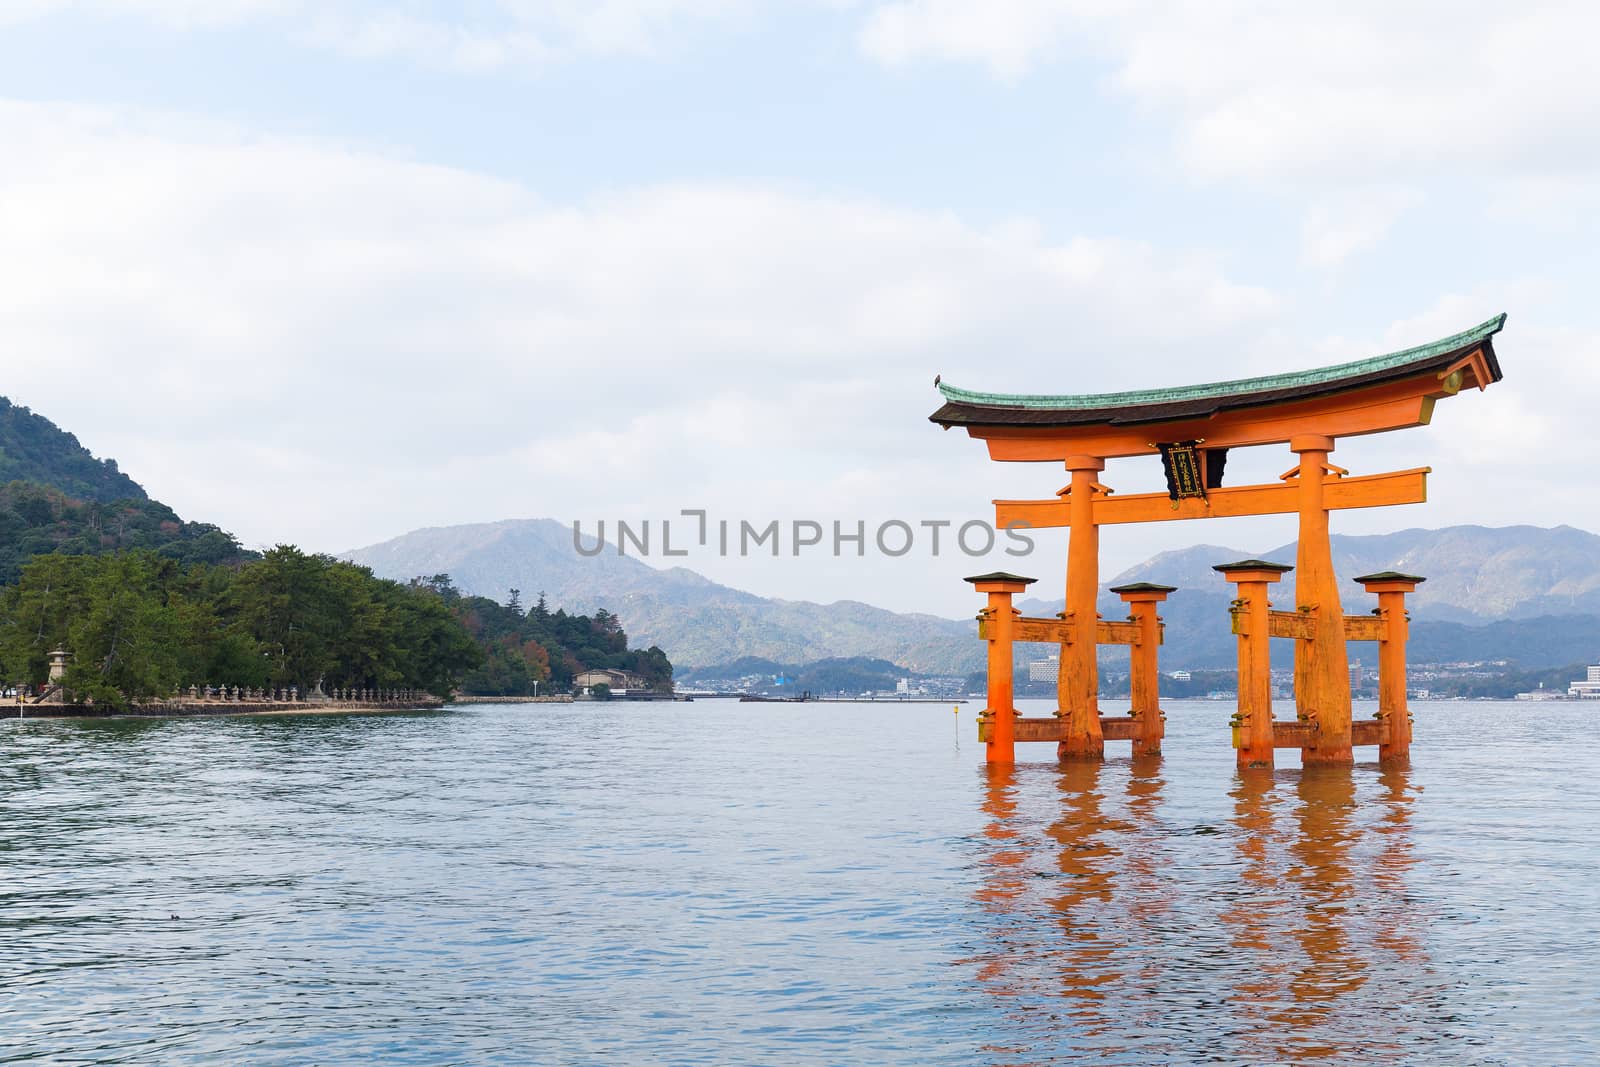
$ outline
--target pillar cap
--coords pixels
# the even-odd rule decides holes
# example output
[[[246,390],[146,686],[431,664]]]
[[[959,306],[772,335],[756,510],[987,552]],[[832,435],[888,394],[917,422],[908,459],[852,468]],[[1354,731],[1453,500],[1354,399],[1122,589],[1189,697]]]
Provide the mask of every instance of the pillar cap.
[[[1167,595],[1177,591],[1177,587],[1147,582],[1139,582],[1112,587],[1108,591],[1117,594],[1127,601],[1140,600],[1164,600]]]
[[[1292,565],[1278,563],[1256,559],[1250,559],[1213,566],[1214,570],[1220,572],[1229,581],[1254,581],[1275,582],[1281,579],[1284,574],[1295,569]]]
[[[1249,559],[1230,563],[1214,565],[1213,570],[1220,572],[1224,572],[1240,570],[1269,570],[1284,573],[1294,569],[1293,565],[1278,563],[1257,559]]]
[[[1309,451],[1317,451],[1332,452],[1335,447],[1335,441],[1331,436],[1316,434],[1304,433],[1291,436],[1289,443],[1290,451],[1298,454]]]
[[[1370,592],[1392,591],[1409,592],[1422,582],[1427,581],[1424,577],[1393,571],[1385,571],[1357,577],[1355,581],[1361,584]]]
[[[1027,586],[1033,584],[1037,579],[1017,575],[1006,572],[997,571],[986,574],[968,577],[964,580],[974,585],[978,592],[1025,592]]]
[[[1011,583],[1032,584],[1038,580],[1005,572],[996,571],[981,575],[968,577],[963,580],[970,583],[1006,582]]]

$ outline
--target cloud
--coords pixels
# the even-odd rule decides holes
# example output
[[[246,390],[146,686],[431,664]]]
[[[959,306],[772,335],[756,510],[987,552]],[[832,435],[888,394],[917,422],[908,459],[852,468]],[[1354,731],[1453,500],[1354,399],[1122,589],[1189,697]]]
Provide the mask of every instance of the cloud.
[[[1592,169],[1597,160],[1590,43],[1600,30],[1600,7],[1577,0],[1533,0],[1516,6],[1473,0],[1448,6],[1356,0],[1336,5],[1283,4],[1260,0],[1208,5],[1159,0],[1111,4],[1089,0],[1004,0],[979,6],[948,0],[894,0],[867,13],[858,38],[866,54],[896,65],[921,60],[971,62],[1009,80],[1071,52],[1097,55],[1107,66],[1106,88],[1174,121],[1174,151],[1192,174],[1208,178],[1279,178],[1366,181],[1463,169],[1492,172]]]
[[[1337,267],[1354,254],[1374,247],[1379,244],[1402,214],[1421,199],[1415,190],[1379,187],[1357,189],[1325,197],[1314,203],[1309,210],[1302,229],[1302,261],[1311,266],[1324,269]]]
[[[397,60],[468,74],[540,67],[560,59],[589,55],[648,54],[675,40],[686,28],[736,19],[753,9],[756,0],[496,0],[470,5],[434,0],[398,3],[387,0],[360,0],[331,4],[297,0],[0,0],[0,26],[68,14],[146,21],[173,31],[196,31],[238,26],[263,26],[309,46],[365,60]]]
[[[190,30],[232,25],[259,18],[290,13],[300,6],[299,0],[0,0],[0,25],[64,14],[81,14],[99,17],[130,18],[152,22],[171,29]]]
[[[871,200],[751,184],[668,184],[557,204],[514,182],[393,157],[355,144],[273,137],[152,114],[9,102],[0,111],[10,164],[1,174],[0,344],[10,353],[6,393],[66,425],[186,515],[222,522],[252,540],[291,537],[318,548],[342,548],[427,524],[616,506],[679,508],[684,496],[811,508],[866,506],[842,494],[863,467],[902,490],[886,507],[940,499],[940,463],[985,463],[979,448],[927,425],[933,373],[980,386],[1069,390],[1136,385],[1183,375],[1197,351],[1229,352],[1278,306],[1271,291],[1230,278],[1215,260],[1110,237],[1051,237],[1026,220],[980,227],[949,213],[905,210]]]
[[[957,0],[899,0],[873,9],[863,21],[858,38],[862,50],[882,63],[898,66],[924,59],[976,62],[985,66],[997,77],[1012,82],[1027,72],[1040,55],[1054,51],[1076,26],[1078,5],[1057,3],[1052,0],[989,0],[981,5]]]

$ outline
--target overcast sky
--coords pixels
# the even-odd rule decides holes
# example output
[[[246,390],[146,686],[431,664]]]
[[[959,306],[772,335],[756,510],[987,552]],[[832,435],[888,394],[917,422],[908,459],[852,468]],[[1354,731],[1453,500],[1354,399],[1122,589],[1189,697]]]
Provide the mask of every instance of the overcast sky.
[[[1508,311],[1500,386],[1440,403],[1432,428],[1342,444],[1332,459],[1358,473],[1432,464],[1428,505],[1337,515],[1335,531],[1369,532],[1466,522],[1600,527],[1593,469],[1600,361],[1597,282],[1600,133],[1592,60],[1600,7],[1589,3],[1106,3],[1101,0],[390,0],[0,0],[0,392],[55,420],[189,518],[220,523],[246,542],[342,551],[427,526],[521,517],[657,520],[702,507],[713,518],[883,522],[984,518],[992,497],[1049,497],[1067,478],[1058,467],[991,464],[980,442],[932,426],[933,379],[997,391],[1080,392],[1179,384],[1318,366],[1431,340]],[[905,556],[664,559],[763,594],[967,614],[974,560],[923,550]],[[1116,528],[1103,535],[1105,575],[1159,550],[1202,541],[1260,551],[1294,536],[1288,519]],[[1123,492],[1159,487],[1158,463],[1117,460],[1103,479]],[[1023,560],[995,560],[1060,587],[1064,537]],[[1230,463],[1230,478],[1277,475],[1293,458],[1280,448]]]

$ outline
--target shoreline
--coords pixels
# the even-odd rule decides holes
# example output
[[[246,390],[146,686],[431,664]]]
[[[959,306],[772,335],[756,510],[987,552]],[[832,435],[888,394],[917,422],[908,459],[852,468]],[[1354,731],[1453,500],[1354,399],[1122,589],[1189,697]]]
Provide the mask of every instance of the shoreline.
[[[374,714],[402,712],[437,711],[445,708],[445,702],[436,700],[392,703],[360,702],[333,703],[285,702],[256,702],[175,704],[171,703],[123,709],[103,709],[80,705],[0,705],[0,720],[143,718],[171,718],[294,715]]]

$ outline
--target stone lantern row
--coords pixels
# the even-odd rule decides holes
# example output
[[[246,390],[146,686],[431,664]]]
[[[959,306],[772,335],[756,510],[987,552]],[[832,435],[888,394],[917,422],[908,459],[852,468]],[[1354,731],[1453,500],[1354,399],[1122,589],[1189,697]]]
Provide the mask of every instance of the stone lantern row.
[[[233,686],[191,685],[186,692],[189,700],[202,701],[269,703],[324,702],[355,703],[398,703],[415,701],[417,691],[409,688],[337,688],[324,692],[319,689],[302,697],[298,685],[282,688],[262,688]]]

